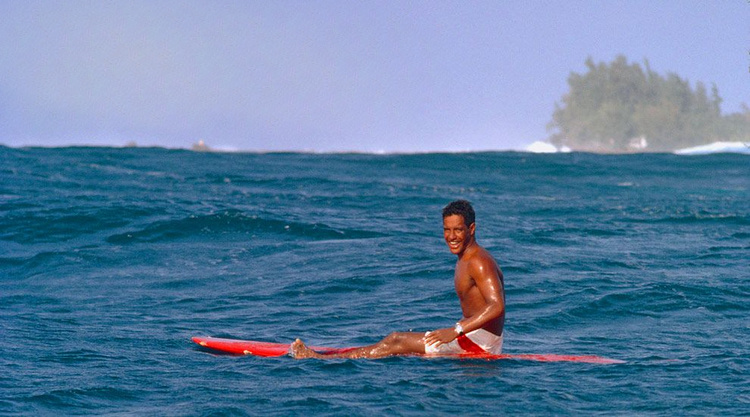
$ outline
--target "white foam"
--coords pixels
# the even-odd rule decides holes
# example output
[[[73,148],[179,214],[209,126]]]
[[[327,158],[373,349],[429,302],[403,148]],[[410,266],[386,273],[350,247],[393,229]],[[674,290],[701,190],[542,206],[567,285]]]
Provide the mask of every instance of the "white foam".
[[[527,146],[523,149],[527,152],[536,153],[568,153],[572,151],[569,147],[565,146],[558,148],[554,145],[547,142],[541,141],[536,141]]]
[[[715,142],[710,144],[694,147],[677,150],[673,153],[680,155],[700,155],[718,153],[735,153],[750,154],[750,143],[736,142]]]
[[[526,147],[525,150],[532,153],[557,153],[558,149],[553,145],[549,143],[540,141],[536,141]]]

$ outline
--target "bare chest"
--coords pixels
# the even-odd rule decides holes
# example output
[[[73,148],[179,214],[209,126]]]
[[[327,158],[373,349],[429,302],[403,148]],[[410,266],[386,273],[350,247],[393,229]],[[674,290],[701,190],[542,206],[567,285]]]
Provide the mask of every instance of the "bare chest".
[[[470,276],[467,265],[461,263],[457,263],[454,275],[454,284],[457,295],[462,299],[475,288],[476,288],[476,284],[473,278]]]

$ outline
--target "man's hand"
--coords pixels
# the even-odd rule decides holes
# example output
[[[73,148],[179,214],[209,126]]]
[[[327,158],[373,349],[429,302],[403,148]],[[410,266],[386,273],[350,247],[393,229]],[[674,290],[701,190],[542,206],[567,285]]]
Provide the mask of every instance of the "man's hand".
[[[458,336],[454,328],[443,328],[445,329],[440,329],[427,333],[424,340],[426,345],[433,345],[437,344],[438,346],[452,341]]]

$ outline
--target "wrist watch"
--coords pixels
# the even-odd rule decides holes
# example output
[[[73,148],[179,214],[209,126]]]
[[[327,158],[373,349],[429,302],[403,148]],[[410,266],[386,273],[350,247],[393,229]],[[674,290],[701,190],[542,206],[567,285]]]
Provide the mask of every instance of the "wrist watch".
[[[460,336],[464,334],[464,331],[462,325],[458,321],[455,325],[454,329],[456,333]]]

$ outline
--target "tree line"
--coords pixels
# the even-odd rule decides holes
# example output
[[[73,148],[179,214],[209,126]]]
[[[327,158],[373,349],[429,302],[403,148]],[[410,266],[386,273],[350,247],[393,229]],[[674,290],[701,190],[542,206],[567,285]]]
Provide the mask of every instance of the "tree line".
[[[628,63],[626,57],[620,55],[611,63],[596,63],[589,57],[585,63],[588,70],[584,75],[572,72],[568,78],[569,90],[562,98],[562,103],[556,103],[552,119],[548,126],[551,133],[549,141],[559,147],[565,146],[574,150],[597,152],[662,152],[720,141],[737,141],[750,142],[750,108],[743,104],[742,112],[722,116],[720,106],[722,101],[716,86],[712,85],[710,93],[702,82],[697,82],[694,88],[685,80],[673,73],[662,76],[651,69],[647,60],[641,65],[637,63]]]

